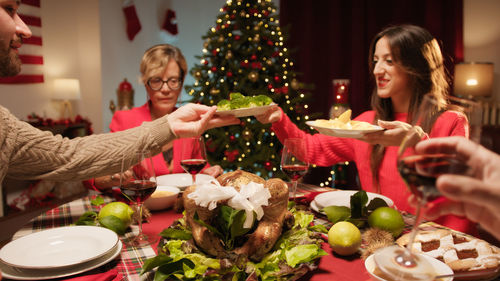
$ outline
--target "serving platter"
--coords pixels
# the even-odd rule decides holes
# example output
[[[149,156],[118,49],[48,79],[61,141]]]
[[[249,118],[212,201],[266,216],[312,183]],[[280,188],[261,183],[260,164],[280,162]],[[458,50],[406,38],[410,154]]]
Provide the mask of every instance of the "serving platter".
[[[82,263],[72,266],[62,268],[48,269],[28,269],[12,267],[0,261],[0,269],[4,278],[16,280],[39,280],[52,279],[70,276],[73,275],[88,271],[101,266],[115,259],[121,252],[123,246],[121,241],[118,241],[115,247],[101,257]]]
[[[318,131],[320,134],[337,137],[348,138],[352,138],[357,139],[362,138],[365,134],[385,130],[381,127],[376,125],[372,125],[371,129],[356,130],[354,129],[339,129],[320,126],[316,126],[315,121],[306,121],[306,124],[311,127]]]
[[[218,115],[232,115],[236,117],[240,117],[255,116],[263,114],[270,108],[276,105],[275,103],[271,103],[271,104],[263,106],[244,108],[242,108],[230,110],[217,110],[216,113]]]
[[[68,226],[54,228],[30,234],[10,242],[0,249],[0,261],[5,264],[18,268],[29,269],[52,269],[63,268],[80,264],[99,258],[114,249],[119,241],[119,239],[116,233],[106,228],[93,226]]]

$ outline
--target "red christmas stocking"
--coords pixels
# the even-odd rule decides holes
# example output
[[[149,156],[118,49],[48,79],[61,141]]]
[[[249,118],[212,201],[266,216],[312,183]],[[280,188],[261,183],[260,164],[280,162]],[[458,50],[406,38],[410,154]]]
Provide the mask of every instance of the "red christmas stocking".
[[[141,24],[137,15],[135,5],[132,0],[124,0],[123,3],[123,8],[122,8],[124,12],[126,21],[126,29],[127,35],[130,41],[132,41],[137,34],[141,29]]]
[[[162,28],[169,32],[169,33],[173,35],[177,35],[178,33],[178,27],[176,21],[175,23],[176,15],[175,11],[168,9],[166,13],[165,21],[164,22]]]

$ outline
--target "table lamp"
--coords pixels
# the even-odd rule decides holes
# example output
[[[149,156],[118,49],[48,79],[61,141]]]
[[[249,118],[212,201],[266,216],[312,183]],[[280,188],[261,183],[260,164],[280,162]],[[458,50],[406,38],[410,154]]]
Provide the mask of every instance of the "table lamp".
[[[69,114],[68,118],[73,118],[73,113],[72,106],[69,100],[76,100],[80,99],[80,85],[78,79],[54,79],[54,86],[53,99],[62,101],[61,119],[66,119],[66,110]]]
[[[493,70],[494,66],[493,63],[487,62],[463,62],[455,65],[454,72],[454,94],[457,96],[475,99],[483,99],[492,95],[493,83],[493,77],[494,75]]]

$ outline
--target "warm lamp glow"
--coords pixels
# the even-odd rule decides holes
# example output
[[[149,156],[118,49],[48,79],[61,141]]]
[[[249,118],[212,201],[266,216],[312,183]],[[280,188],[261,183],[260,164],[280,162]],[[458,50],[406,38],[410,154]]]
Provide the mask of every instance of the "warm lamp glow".
[[[454,84],[454,94],[458,96],[475,97],[480,97],[491,96],[493,87],[493,70],[494,66],[493,63],[476,63],[473,62],[469,63],[460,63],[455,65]]]
[[[66,111],[70,112],[69,113],[69,118],[73,118],[73,113],[71,103],[68,101],[72,100],[76,100],[80,99],[80,85],[78,79],[54,79],[54,89],[52,97],[55,100],[59,100],[63,102],[61,112],[61,119],[66,119]]]

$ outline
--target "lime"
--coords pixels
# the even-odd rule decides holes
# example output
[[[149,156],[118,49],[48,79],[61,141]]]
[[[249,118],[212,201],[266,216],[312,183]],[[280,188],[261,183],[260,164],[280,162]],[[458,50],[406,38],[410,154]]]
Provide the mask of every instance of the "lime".
[[[330,229],[328,233],[328,242],[334,252],[340,255],[346,256],[351,255],[357,252],[361,244],[361,233],[359,229],[353,224],[349,222],[345,221],[340,221],[333,225]]]
[[[379,207],[370,214],[368,218],[368,224],[372,227],[381,229],[390,232],[394,237],[398,237],[404,229],[405,225],[402,215],[396,210],[392,208],[388,207]]]
[[[121,220],[126,226],[130,225],[130,224],[132,220],[132,215],[134,212],[132,208],[128,205],[122,202],[112,202],[107,204],[106,204],[100,211],[98,215],[98,219],[101,220],[105,217],[110,216],[114,216]]]

